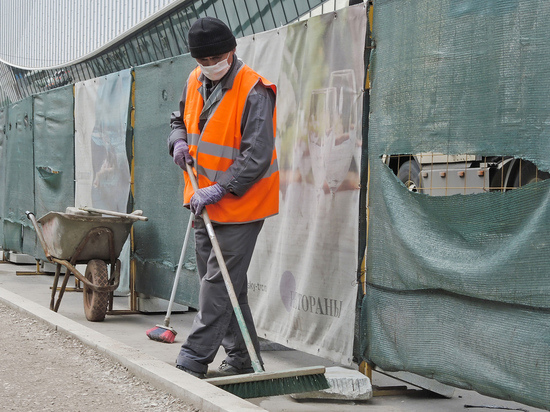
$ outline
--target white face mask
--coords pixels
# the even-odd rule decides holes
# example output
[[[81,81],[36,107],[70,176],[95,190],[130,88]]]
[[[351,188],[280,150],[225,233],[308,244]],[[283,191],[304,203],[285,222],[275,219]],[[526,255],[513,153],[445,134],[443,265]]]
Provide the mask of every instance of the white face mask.
[[[209,66],[204,66],[199,63],[202,72],[206,77],[212,81],[217,81],[221,79],[228,71],[230,67],[229,62],[228,64],[229,54],[227,59],[221,60],[217,64]]]

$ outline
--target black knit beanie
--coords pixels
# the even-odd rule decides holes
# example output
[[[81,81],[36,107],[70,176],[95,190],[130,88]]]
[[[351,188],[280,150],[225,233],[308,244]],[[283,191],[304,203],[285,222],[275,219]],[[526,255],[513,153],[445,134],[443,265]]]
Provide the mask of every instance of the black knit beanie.
[[[190,29],[188,34],[189,50],[193,58],[201,58],[215,56],[223,54],[233,50],[236,46],[236,39],[226,24],[221,20],[211,17],[203,17],[194,22]]]

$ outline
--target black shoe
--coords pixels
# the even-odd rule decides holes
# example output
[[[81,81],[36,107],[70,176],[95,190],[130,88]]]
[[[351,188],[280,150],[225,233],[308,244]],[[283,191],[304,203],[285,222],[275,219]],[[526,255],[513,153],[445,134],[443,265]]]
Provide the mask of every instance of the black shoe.
[[[191,375],[200,379],[202,379],[206,378],[206,374],[204,373],[199,373],[191,370],[185,367],[180,365],[176,365],[176,369],[177,368]]]
[[[218,374],[222,376],[228,376],[240,374],[254,373],[254,369],[251,367],[247,368],[239,369],[229,364],[224,360],[221,364],[218,369]]]

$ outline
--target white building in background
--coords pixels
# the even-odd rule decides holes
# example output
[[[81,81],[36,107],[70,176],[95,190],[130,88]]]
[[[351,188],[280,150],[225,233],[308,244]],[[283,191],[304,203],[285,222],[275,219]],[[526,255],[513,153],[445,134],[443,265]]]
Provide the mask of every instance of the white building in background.
[[[364,0],[161,0],[0,0],[0,107],[7,106],[33,94],[159,60],[187,53],[187,32],[192,23],[199,17],[212,16],[225,21],[237,38],[279,27],[305,17],[334,10]]]
[[[1,0],[0,5],[0,61],[11,66],[33,70],[60,67],[86,57],[145,22],[169,8],[185,2],[185,0],[16,0]]]

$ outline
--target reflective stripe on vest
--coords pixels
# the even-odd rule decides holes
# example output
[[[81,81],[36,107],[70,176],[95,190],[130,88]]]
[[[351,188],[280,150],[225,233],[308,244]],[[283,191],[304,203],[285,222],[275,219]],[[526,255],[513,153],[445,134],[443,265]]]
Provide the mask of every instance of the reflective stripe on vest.
[[[202,84],[198,79],[200,68],[195,69],[188,78],[186,104],[183,118],[186,126],[190,154],[195,160],[199,187],[206,187],[215,183],[231,165],[236,157],[240,154],[242,117],[248,96],[258,81],[276,92],[276,87],[244,64],[235,76],[232,88],[226,91],[205,124],[201,133],[199,129],[199,118],[205,104],[199,90]],[[236,196],[230,193],[226,194],[218,203],[206,206],[212,221],[223,223],[242,223],[260,220],[278,213],[279,193],[279,177],[278,164],[274,144],[271,164],[266,174],[242,196]],[[188,204],[193,194],[193,190],[185,172],[184,204]],[[274,136],[276,125],[274,112],[273,118]]]

